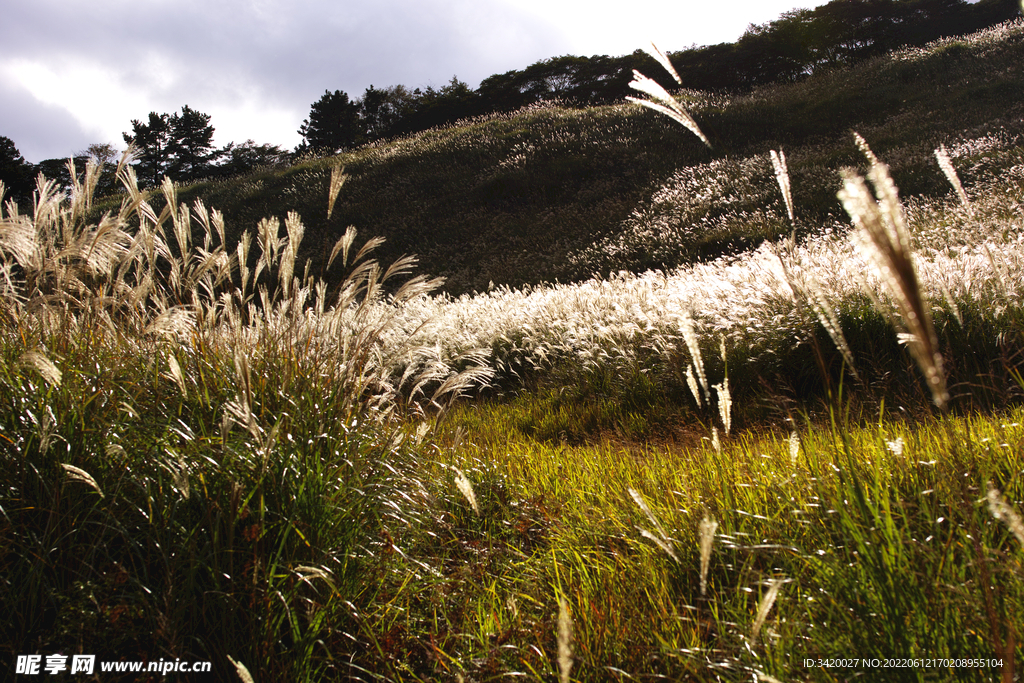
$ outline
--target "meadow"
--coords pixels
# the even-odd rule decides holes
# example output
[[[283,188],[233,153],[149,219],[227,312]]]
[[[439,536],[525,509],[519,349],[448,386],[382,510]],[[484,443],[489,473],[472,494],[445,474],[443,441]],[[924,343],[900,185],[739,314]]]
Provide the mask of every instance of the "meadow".
[[[142,191],[126,158],[118,168],[121,196],[93,197],[100,169],[90,163],[67,197],[41,177],[30,216],[8,202],[0,215],[0,569],[0,666],[12,668],[17,654],[93,653],[106,660],[211,660],[218,680],[852,680],[1018,680],[1024,661],[1024,416],[1022,408],[1024,186],[1018,21],[729,101],[692,92],[658,99],[707,139],[632,104],[573,112],[555,105],[476,121],[222,184]],[[586,129],[564,144],[574,155],[635,164],[646,180],[625,193],[587,174],[575,190],[588,198],[572,222],[573,202],[550,209],[577,230],[554,251],[538,251],[522,234],[524,254],[493,285],[487,256],[467,255],[489,278],[447,290],[412,258],[383,257],[386,243],[361,228],[331,230],[370,194],[365,178],[406,179],[409,196],[443,201],[442,181],[419,184],[417,163],[477,154],[501,181],[487,201],[520,202],[508,183],[534,174],[523,201],[554,200],[562,176],[537,173],[529,159],[562,155],[544,136]],[[954,116],[884,115],[885,98],[852,106],[866,92],[900,92],[939,92]],[[231,203],[282,207],[250,221],[207,207],[230,189]],[[865,127],[835,132],[814,107],[853,107]],[[764,117],[778,137],[742,130],[754,112],[800,110],[806,123]],[[607,226],[579,232],[601,196],[616,204]],[[644,162],[640,134],[679,158]],[[717,151],[727,130],[737,132],[728,154]],[[535,257],[540,280],[518,274]],[[477,184],[451,171],[443,182]]]

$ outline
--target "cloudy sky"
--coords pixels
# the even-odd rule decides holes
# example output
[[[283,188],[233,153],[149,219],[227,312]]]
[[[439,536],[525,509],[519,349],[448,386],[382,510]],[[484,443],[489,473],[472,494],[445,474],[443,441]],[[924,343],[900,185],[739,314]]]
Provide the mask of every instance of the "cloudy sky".
[[[217,146],[248,139],[292,149],[300,140],[297,130],[324,90],[342,89],[355,99],[370,85],[444,86],[454,74],[474,88],[489,75],[523,68],[539,60],[561,55],[627,54],[652,40],[665,51],[736,40],[750,23],[765,24],[789,9],[825,4],[818,0],[627,0],[613,3],[575,0],[11,0],[3,10],[4,38],[0,43],[0,135],[11,138],[28,162],[65,157],[94,143],[112,143],[123,149],[122,132],[131,131],[131,119],[145,120],[150,111],[171,113],[186,105],[211,116]]]

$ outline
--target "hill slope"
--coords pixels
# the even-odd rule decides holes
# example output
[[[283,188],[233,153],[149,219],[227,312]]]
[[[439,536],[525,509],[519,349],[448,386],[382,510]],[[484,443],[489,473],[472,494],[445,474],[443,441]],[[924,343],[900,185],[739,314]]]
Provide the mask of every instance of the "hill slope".
[[[710,151],[688,133],[646,110],[628,104],[576,109],[549,104],[482,118],[275,171],[190,186],[181,190],[182,201],[202,200],[226,213],[230,241],[264,217],[298,211],[307,227],[302,251],[316,273],[346,226],[355,225],[363,237],[381,236],[388,240],[378,256],[386,262],[402,254],[419,255],[421,272],[447,278],[446,291],[456,295],[498,284],[515,287],[549,281],[575,281],[596,273],[669,267],[755,246],[763,239],[790,232],[767,158],[767,150],[783,148],[789,158],[798,214],[809,225],[840,215],[838,167],[860,163],[849,132],[856,129],[888,161],[903,195],[947,193],[947,187],[930,154],[937,145],[989,133],[1014,137],[1024,131],[1024,31],[1020,19],[964,38],[942,40],[923,48],[901,50],[853,67],[817,74],[797,84],[766,87],[737,97],[685,91],[679,93],[713,143]],[[348,177],[330,221],[326,220],[326,197],[331,167],[343,163]],[[687,191],[687,176],[714,192],[697,197]]]

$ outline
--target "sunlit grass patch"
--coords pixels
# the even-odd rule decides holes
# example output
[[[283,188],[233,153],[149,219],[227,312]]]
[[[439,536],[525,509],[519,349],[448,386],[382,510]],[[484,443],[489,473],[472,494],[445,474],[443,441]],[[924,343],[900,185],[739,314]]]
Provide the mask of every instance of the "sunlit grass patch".
[[[1006,657],[1009,631],[1024,612],[1019,549],[1011,529],[990,512],[989,478],[1019,510],[1024,436],[1020,411],[989,418],[928,420],[918,425],[887,421],[860,428],[843,423],[797,424],[795,439],[782,432],[723,439],[722,449],[625,448],[610,442],[583,447],[539,443],[518,435],[504,406],[461,408],[449,417],[451,429],[439,435],[437,455],[424,461],[426,471],[455,462],[473,483],[482,514],[473,514],[450,477],[428,477],[433,503],[422,510],[423,528],[408,531],[405,550],[419,579],[402,579],[401,619],[408,629],[443,650],[448,667],[467,677],[503,673],[557,676],[558,618],[561,600],[572,616],[572,673],[581,680],[605,680],[627,674],[741,678],[757,672],[784,680],[802,675],[802,657],[837,657],[852,647],[870,658],[896,647],[921,655]],[[418,562],[440,571],[430,579],[414,568]],[[704,537],[709,516],[717,520],[710,545]],[[989,590],[985,577],[1003,577]],[[434,596],[460,595],[450,602]]]

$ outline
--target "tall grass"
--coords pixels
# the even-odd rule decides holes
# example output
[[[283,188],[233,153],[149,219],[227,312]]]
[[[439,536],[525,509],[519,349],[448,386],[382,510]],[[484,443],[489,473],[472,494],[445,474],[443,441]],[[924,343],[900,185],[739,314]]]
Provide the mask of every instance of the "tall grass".
[[[851,228],[837,223],[782,250],[767,244],[740,255],[686,266],[668,272],[622,273],[611,278],[518,290],[499,288],[473,297],[416,299],[403,310],[406,328],[418,327],[424,344],[437,344],[449,354],[480,347],[490,348],[499,384],[513,390],[532,377],[548,376],[626,405],[636,398],[638,411],[652,407],[653,396],[667,396],[680,405],[692,401],[688,372],[704,387],[696,396],[723,380],[725,366],[718,352],[722,336],[726,339],[731,389],[736,405],[753,405],[742,397],[762,395],[762,379],[792,398],[825,396],[816,355],[820,350],[826,373],[834,378],[834,388],[845,379],[847,391],[867,396],[885,390],[891,403],[917,394],[921,385],[885,313],[873,310],[872,298],[892,302],[882,275],[873,275],[848,237]],[[945,359],[952,406],[1003,405],[1020,391],[1008,373],[1020,362],[1020,247],[1024,226],[1019,217],[1024,179],[1013,169],[969,188],[971,207],[949,200],[903,202],[909,239],[914,243],[913,265]],[[1017,147],[1008,147],[1003,154],[1018,155]]]
[[[421,466],[440,473],[452,459],[473,482],[481,514],[473,513],[446,476],[429,477],[434,503],[406,549],[409,559],[436,567],[440,575],[410,579],[399,573],[392,580],[390,613],[398,617],[396,651],[438,648],[445,663],[427,658],[418,676],[458,672],[466,679],[513,674],[554,680],[559,674],[558,616],[563,600],[572,616],[574,680],[623,680],[642,675],[699,680],[771,680],[827,680],[827,676],[881,676],[889,680],[1011,680],[1023,654],[1014,634],[1024,610],[1019,546],[1011,528],[990,512],[989,478],[1019,516],[1022,464],[1020,409],[1001,417],[946,418],[914,425],[883,420],[872,425],[800,423],[795,460],[788,435],[748,432],[723,441],[721,448],[622,447],[610,442],[583,447],[538,443],[518,432],[513,406],[460,407],[449,419],[468,428],[473,449],[441,450]],[[828,671],[806,669],[803,659],[890,657],[895,650],[907,658],[1002,658],[1002,667],[917,667],[892,672],[866,666]],[[387,676],[400,680],[413,679],[393,665]]]
[[[165,180],[159,214],[139,190],[132,169],[122,161],[117,174],[127,193],[119,209],[88,221],[98,169],[91,161],[67,198],[40,176],[33,215],[19,215],[11,202],[0,216],[4,321],[0,389],[0,453],[3,459],[3,572],[4,650],[9,654],[82,650],[109,659],[211,659],[222,677],[233,669],[228,657],[257,666],[266,678],[311,679],[348,673],[336,657],[359,647],[360,572],[375,560],[389,501],[410,486],[409,452],[398,417],[436,408],[490,376],[478,352],[461,353],[456,369],[400,328],[402,303],[426,293],[437,283],[416,275],[385,292],[386,286],[409,273],[412,258],[384,267],[368,258],[378,240],[355,247],[356,232],[348,230],[335,249],[347,274],[333,291],[296,262],[304,227],[298,214],[264,220],[232,249],[225,244],[223,217],[197,201],[191,209],[176,200],[177,187]]]

